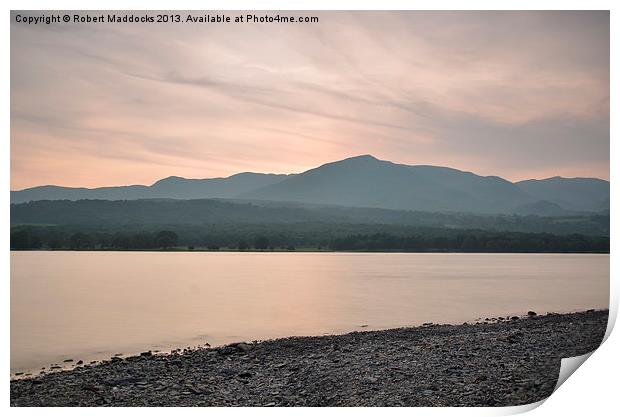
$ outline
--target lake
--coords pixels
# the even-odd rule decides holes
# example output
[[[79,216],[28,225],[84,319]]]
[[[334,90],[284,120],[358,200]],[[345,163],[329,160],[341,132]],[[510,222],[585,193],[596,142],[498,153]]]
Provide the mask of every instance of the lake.
[[[30,371],[68,359],[89,361],[109,357],[117,353],[130,354],[148,350],[168,350],[172,348],[209,344],[219,345],[235,341],[273,338],[294,335],[317,335],[416,325],[426,322],[459,323],[489,317],[525,314],[529,309],[538,312],[565,312],[595,308],[607,308],[609,300],[609,255],[581,254],[487,254],[356,253],[122,252],[35,252],[11,252],[11,371]]]

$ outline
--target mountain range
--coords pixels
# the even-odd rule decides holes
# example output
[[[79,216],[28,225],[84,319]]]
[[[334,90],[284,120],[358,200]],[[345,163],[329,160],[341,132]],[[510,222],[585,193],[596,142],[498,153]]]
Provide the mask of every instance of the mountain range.
[[[406,165],[380,160],[370,155],[362,155],[322,165],[299,174],[276,174],[242,173],[225,178],[189,179],[174,176],[160,180],[149,186],[140,185],[94,188],[76,188],[48,185],[11,192],[11,204],[42,200],[71,200],[94,199],[109,200],[168,199],[201,199],[210,198],[297,203],[437,212],[467,212],[485,214],[499,213],[532,214],[552,216],[583,212],[608,212],[610,185],[608,181],[594,178],[568,178],[556,177],[540,180],[527,180],[514,183],[497,176],[483,176],[451,168],[421,165]]]

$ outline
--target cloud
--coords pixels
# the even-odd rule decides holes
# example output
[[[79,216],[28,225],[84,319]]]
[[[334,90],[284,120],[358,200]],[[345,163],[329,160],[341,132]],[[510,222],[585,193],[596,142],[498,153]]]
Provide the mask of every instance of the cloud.
[[[483,174],[518,179],[556,175],[609,177],[609,12],[289,12],[293,15],[318,14],[321,23],[300,25],[256,24],[249,25],[169,24],[29,26],[11,23],[11,100],[12,188],[19,188],[47,183],[87,186],[151,182],[170,174],[198,178],[229,175],[241,171],[298,172],[338,158],[369,153],[401,163],[445,165]]]

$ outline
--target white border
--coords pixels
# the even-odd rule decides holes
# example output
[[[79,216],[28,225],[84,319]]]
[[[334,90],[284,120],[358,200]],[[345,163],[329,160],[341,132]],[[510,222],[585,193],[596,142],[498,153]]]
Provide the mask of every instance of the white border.
[[[5,165],[1,172],[2,181],[5,185],[2,201],[0,205],[4,220],[0,231],[4,251],[1,260],[3,285],[2,289],[3,311],[2,351],[4,359],[2,363],[5,377],[2,382],[5,397],[4,408],[9,406],[9,352],[10,300],[9,277],[10,268],[9,245],[10,133],[10,69],[6,57],[10,57],[10,35],[9,10],[46,9],[63,10],[95,9],[103,10],[120,9],[183,10],[343,10],[347,9],[360,10],[539,10],[611,10],[611,91],[617,93],[615,78],[613,74],[618,72],[617,55],[612,48],[618,45],[618,2],[601,0],[578,1],[574,0],[529,0],[511,1],[471,0],[466,2],[462,0],[419,0],[415,1],[397,0],[363,1],[350,2],[341,0],[257,1],[227,1],[217,0],[208,2],[184,0],[167,1],[157,0],[146,2],[127,0],[91,1],[87,3],[74,0],[49,2],[41,1],[10,1],[3,2],[5,13],[2,22],[2,55],[5,59],[2,69],[3,88],[2,115],[4,138],[1,143]],[[540,407],[535,409],[531,415],[606,415],[618,409],[617,393],[615,387],[619,369],[620,338],[616,331],[569,380]],[[370,408],[324,409],[321,413],[367,415],[378,413],[430,415],[442,416],[455,414],[470,416],[511,414],[528,410],[534,406],[495,409],[473,408],[448,409],[408,408],[381,410]],[[206,411],[220,415],[235,415],[252,413],[256,415],[294,413],[301,415],[312,415],[318,410],[310,409],[225,409],[219,408]],[[618,204],[616,181],[618,177],[617,145],[611,140],[611,208],[613,213]],[[618,304],[617,259],[611,256],[611,286],[610,319],[615,322]],[[204,409],[150,409],[115,409],[115,413],[126,414],[147,413],[152,416],[164,416],[171,412],[204,413]],[[51,415],[82,414],[84,409],[24,409],[12,408],[11,413],[29,415],[43,413]],[[618,111],[614,94],[611,100],[611,139],[614,135]],[[618,225],[614,215],[611,219],[611,247],[615,248]],[[89,409],[87,413],[108,413],[105,409]]]

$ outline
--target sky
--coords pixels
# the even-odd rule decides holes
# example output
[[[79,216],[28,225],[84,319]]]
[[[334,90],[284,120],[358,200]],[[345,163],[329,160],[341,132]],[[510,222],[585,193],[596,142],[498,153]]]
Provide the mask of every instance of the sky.
[[[609,13],[604,11],[550,12],[282,12],[286,16],[319,16],[319,23],[217,24],[78,24],[29,25],[15,22],[16,11],[11,16],[11,188],[15,190],[45,184],[91,187],[151,183],[171,175],[193,178],[225,177],[240,172],[298,173],[328,162],[363,154],[404,164],[447,166],[484,175],[497,175],[513,181],[556,176],[609,178]],[[226,12],[233,18],[241,12]],[[41,15],[31,11],[21,15]]]

